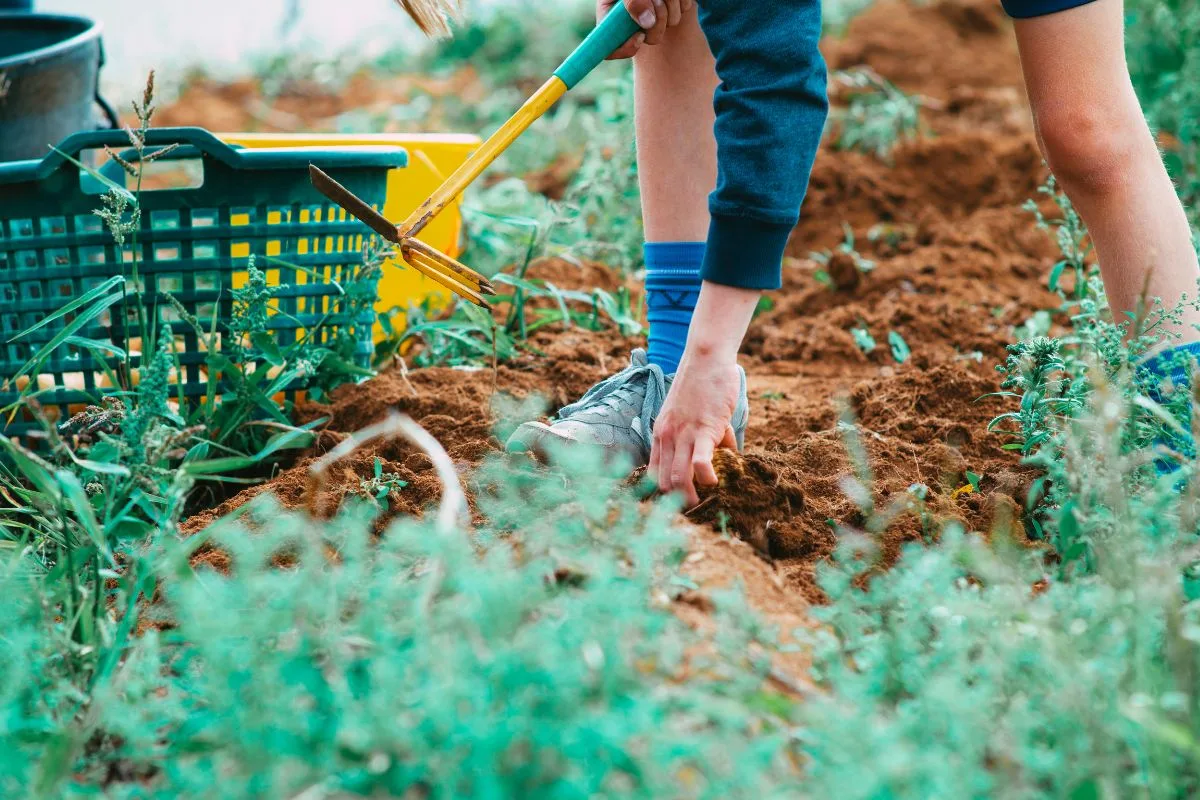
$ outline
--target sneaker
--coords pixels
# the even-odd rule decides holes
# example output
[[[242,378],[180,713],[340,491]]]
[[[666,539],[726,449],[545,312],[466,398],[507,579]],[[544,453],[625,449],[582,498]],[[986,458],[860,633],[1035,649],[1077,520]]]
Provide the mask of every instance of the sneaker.
[[[544,457],[551,443],[588,445],[601,447],[608,459],[625,458],[635,469],[648,465],[650,456],[653,426],[666,398],[673,376],[665,376],[660,367],[649,363],[644,349],[633,350],[630,367],[593,387],[577,402],[561,409],[556,420],[549,425],[539,422],[524,423],[508,440],[506,447],[510,452],[534,452]],[[745,372],[739,367],[741,382],[739,399],[732,421],[738,449],[742,450],[749,414]]]

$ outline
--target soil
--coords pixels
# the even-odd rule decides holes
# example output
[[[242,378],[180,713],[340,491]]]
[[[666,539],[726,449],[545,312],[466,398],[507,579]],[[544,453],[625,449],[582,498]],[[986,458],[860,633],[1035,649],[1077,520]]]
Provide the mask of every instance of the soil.
[[[1043,287],[1055,248],[1020,206],[1045,178],[1021,88],[1019,61],[1010,27],[995,0],[943,0],[920,5],[882,1],[853,22],[843,38],[823,44],[832,69],[864,64],[927,101],[922,117],[929,134],[894,151],[890,165],[870,155],[826,149],[820,154],[785,266],[785,286],[752,325],[741,359],[748,373],[752,412],[744,456],[720,455],[722,484],[688,515],[695,524],[695,554],[687,564],[703,589],[685,597],[685,617],[704,607],[704,591],[739,580],[753,603],[787,629],[805,623],[806,604],[822,600],[813,572],[837,545],[836,526],[863,525],[863,511],[843,490],[853,470],[839,422],[847,414],[859,422],[878,509],[904,500],[915,483],[926,486],[930,512],[986,534],[995,525],[1010,525],[1019,539],[1021,500],[1031,477],[986,424],[1007,405],[986,395],[999,389],[994,365],[1003,359],[1014,325],[1058,303]],[[350,433],[396,409],[411,416],[441,441],[464,475],[500,445],[492,433],[495,394],[543,395],[553,411],[617,369],[639,341],[609,333],[542,329],[531,343],[543,356],[525,356],[496,370],[393,369],[362,385],[342,387],[328,405],[302,408],[305,418],[330,418],[309,458],[188,524],[195,530],[261,492],[274,491],[287,506],[303,505],[307,463]],[[392,442],[361,450],[335,467],[318,507],[326,514],[370,476],[376,456],[410,485],[390,498],[393,512],[421,514],[441,491],[427,457],[403,442]],[[602,267],[543,260],[532,271],[564,288],[614,287],[625,281]],[[243,118],[209,117],[213,97],[235,96],[231,88],[202,87],[166,115],[172,121],[238,127]],[[846,224],[852,229],[860,253],[876,265],[865,274],[835,252],[833,288],[820,281],[812,251],[837,251]],[[894,562],[903,546],[926,535],[919,518],[902,514],[881,536],[884,564]],[[332,108],[372,105],[372,93],[364,85]],[[867,328],[878,346],[865,354],[849,331],[855,326]],[[888,341],[894,331],[912,353],[900,364]],[[978,491],[968,490],[967,470],[981,476]]]

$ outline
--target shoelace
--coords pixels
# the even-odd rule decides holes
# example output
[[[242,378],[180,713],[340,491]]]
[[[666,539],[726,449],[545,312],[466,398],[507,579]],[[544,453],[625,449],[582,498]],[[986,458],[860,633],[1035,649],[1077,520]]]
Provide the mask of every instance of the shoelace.
[[[634,352],[630,367],[595,385],[576,403],[563,407],[557,416],[562,421],[600,405],[611,406],[631,393],[638,382],[644,381],[646,386],[639,415],[642,425],[635,431],[644,447],[650,448],[650,436],[655,419],[665,400],[667,392],[665,377],[660,367],[647,363],[645,352],[639,349]]]

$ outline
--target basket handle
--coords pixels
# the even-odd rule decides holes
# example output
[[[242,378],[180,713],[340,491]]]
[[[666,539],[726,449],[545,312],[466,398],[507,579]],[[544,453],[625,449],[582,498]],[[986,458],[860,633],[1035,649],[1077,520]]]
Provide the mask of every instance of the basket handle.
[[[407,151],[400,147],[382,146],[336,147],[307,147],[251,149],[236,148],[222,141],[205,129],[196,127],[152,128],[145,133],[146,144],[154,148],[175,144],[191,145],[203,156],[209,157],[233,169],[305,169],[311,163],[327,169],[372,167],[399,168],[407,165]],[[77,169],[70,159],[77,158],[82,151],[104,147],[123,148],[130,144],[128,135],[123,129],[86,131],[70,135],[40,161],[12,162],[0,165],[0,184],[42,180],[62,168]]]
[[[236,151],[204,129],[195,127],[151,128],[145,134],[145,145],[156,147],[178,144],[192,144],[201,154],[211,156],[231,166],[237,166]],[[67,137],[49,154],[42,160],[42,172],[52,171],[68,161],[66,155],[76,159],[83,150],[103,148],[124,148],[130,145],[129,135],[122,129],[78,132]]]

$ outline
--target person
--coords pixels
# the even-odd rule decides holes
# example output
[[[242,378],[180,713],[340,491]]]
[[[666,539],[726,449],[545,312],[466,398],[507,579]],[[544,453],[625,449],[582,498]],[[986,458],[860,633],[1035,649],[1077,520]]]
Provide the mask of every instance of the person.
[[[820,0],[623,0],[643,30],[613,56],[634,57],[637,148],[645,228],[648,353],[636,350],[629,368],[594,387],[580,401],[561,410],[552,424],[526,423],[512,436],[510,449],[547,449],[550,441],[597,446],[647,468],[663,492],[679,491],[689,505],[698,502],[696,485],[715,485],[714,449],[741,446],[749,415],[745,379],[736,356],[762,292],[780,288],[783,251],[799,212],[827,114],[826,69],[819,48]],[[1125,58],[1123,0],[1002,0],[1014,26],[1038,143],[1047,163],[1090,230],[1109,302],[1115,314],[1137,310],[1144,292],[1171,307],[1194,292],[1200,273],[1187,219],[1135,95]],[[1196,353],[1200,313],[1189,307],[1173,331]],[[606,14],[615,0],[599,0],[599,13]]]

